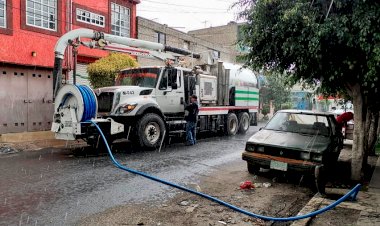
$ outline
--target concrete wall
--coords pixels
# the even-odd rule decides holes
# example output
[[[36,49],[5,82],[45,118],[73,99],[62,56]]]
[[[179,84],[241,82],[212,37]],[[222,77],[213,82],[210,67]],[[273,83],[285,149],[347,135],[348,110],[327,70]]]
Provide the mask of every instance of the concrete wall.
[[[229,24],[222,26],[206,28],[197,30],[189,31],[188,34],[189,34],[200,39],[206,40],[213,43],[217,43],[221,45],[226,49],[232,54],[234,59],[239,55],[236,45],[238,40],[239,24],[235,22],[230,22]]]
[[[198,60],[186,57],[186,66],[190,67],[193,65],[204,64],[207,60],[210,50],[215,50],[220,52],[220,60],[228,62],[234,62],[235,58],[231,53],[229,49],[220,44],[201,39],[175,29],[171,28],[166,25],[155,22],[142,17],[137,17],[137,35],[139,39],[155,42],[157,41],[155,36],[156,32],[160,32],[166,34],[166,45],[174,47],[181,48],[185,49],[185,42],[189,43],[189,50],[202,55],[202,59]],[[160,60],[138,57],[138,61],[141,66],[164,65],[164,62]]]

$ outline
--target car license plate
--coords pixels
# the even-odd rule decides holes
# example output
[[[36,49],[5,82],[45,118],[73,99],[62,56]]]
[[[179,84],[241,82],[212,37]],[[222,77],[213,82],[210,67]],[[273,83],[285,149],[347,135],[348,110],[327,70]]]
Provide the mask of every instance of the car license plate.
[[[287,171],[288,164],[286,163],[277,161],[271,160],[270,165],[270,169],[273,169],[283,171]]]

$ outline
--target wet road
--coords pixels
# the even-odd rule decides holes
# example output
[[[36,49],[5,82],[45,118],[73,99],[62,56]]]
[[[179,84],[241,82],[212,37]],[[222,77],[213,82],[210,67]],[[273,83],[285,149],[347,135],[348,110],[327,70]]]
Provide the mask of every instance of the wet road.
[[[179,191],[160,184],[115,168],[112,164],[108,156],[75,156],[71,150],[50,149],[39,151],[25,152],[9,155],[0,155],[0,225],[72,225],[82,218],[109,208],[128,203],[138,203],[143,202],[154,203],[174,196]],[[218,166],[240,159],[246,140],[260,127],[251,127],[247,135],[237,135],[233,137],[213,137],[200,140],[196,146],[187,147],[180,143],[169,145],[160,152],[137,151],[133,152],[126,150],[118,152],[115,156],[120,162],[127,166],[180,184],[197,183],[199,176],[218,169]]]

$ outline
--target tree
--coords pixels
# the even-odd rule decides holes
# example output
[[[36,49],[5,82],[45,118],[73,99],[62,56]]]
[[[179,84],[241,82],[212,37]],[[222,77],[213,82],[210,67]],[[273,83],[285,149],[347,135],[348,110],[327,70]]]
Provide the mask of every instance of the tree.
[[[326,94],[338,94],[342,92],[346,93],[353,99],[355,126],[351,170],[352,179],[361,180],[363,166],[367,163],[365,145],[368,133],[365,129],[365,121],[368,113],[379,110],[375,103],[380,90],[380,82],[378,78],[380,70],[380,4],[378,0],[291,0],[260,0],[256,1],[240,0],[238,5],[245,8],[240,16],[246,17],[247,22],[243,29],[243,37],[242,44],[249,47],[250,51],[245,57],[247,64],[255,68],[265,67],[271,70],[281,72],[286,71],[289,80],[294,83],[301,80],[310,84],[320,84],[321,91]]]
[[[114,84],[115,78],[118,72],[122,69],[127,68],[134,67],[138,66],[136,60],[130,56],[126,54],[118,53],[110,53],[109,55],[96,61],[93,63],[89,64],[87,70],[89,74],[89,79],[93,87],[96,88],[108,86],[113,86]]]
[[[260,102],[264,104],[269,104],[271,100],[272,101],[276,112],[277,111],[283,109],[283,105],[288,106],[290,99],[290,89],[286,84],[286,79],[283,74],[275,73],[266,73],[266,82],[265,86],[261,87],[260,92]]]

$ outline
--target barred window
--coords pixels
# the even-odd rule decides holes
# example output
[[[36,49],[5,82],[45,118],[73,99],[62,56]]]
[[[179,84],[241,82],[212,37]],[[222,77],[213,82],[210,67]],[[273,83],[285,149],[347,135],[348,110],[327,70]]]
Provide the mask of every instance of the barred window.
[[[8,27],[6,25],[7,23],[6,18],[7,20],[6,15],[6,0],[0,0],[0,27],[4,28]]]
[[[27,25],[55,31],[57,30],[57,0],[26,0],[27,6],[26,13],[27,17],[26,22]]]
[[[76,10],[77,20],[85,23],[91,24],[96,26],[103,27],[105,26],[104,21],[105,21],[105,17],[101,15],[95,13],[89,12],[89,11],[77,8]]]
[[[111,3],[111,33],[115,35],[127,37],[130,37],[130,9],[124,6],[119,5],[115,3]]]

